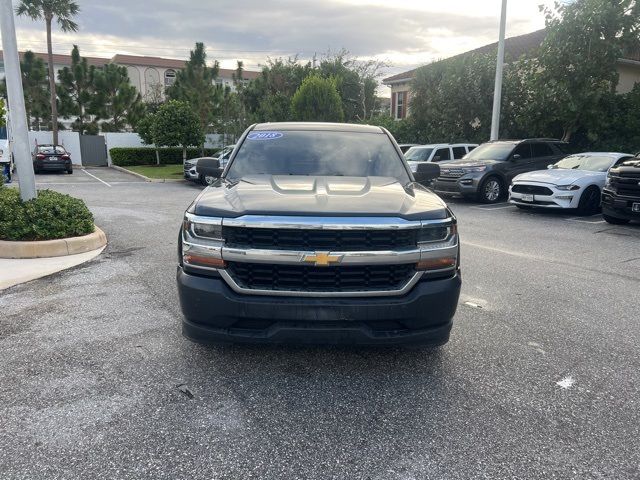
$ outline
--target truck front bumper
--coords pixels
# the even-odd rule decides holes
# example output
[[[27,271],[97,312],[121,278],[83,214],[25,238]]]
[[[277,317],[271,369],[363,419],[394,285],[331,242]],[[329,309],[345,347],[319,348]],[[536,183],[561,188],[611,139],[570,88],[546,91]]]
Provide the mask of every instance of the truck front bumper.
[[[182,328],[183,335],[191,340],[203,343],[296,343],[382,345],[403,344],[424,344],[439,345],[447,342],[457,306],[461,284],[460,273],[445,279],[421,281],[406,295],[397,297],[330,298],[284,297],[236,294],[221,278],[207,277],[186,273],[178,266],[177,276],[178,290],[184,318]]]

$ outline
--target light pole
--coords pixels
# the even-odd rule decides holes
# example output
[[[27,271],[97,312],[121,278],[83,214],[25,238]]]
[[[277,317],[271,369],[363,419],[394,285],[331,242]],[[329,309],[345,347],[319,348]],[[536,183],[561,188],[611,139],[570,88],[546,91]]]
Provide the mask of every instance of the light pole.
[[[492,119],[490,140],[497,140],[499,137],[499,132],[500,116],[502,92],[502,87],[504,60],[505,26],[506,28],[506,16],[507,0],[502,0],[502,7],[500,25],[496,70],[494,93]]]
[[[19,186],[21,198],[25,201],[36,197],[35,179],[29,144],[27,124],[20,66],[15,29],[13,8],[11,0],[0,0],[0,27],[2,35],[2,41],[6,82],[12,135],[13,135],[13,152],[19,178]]]

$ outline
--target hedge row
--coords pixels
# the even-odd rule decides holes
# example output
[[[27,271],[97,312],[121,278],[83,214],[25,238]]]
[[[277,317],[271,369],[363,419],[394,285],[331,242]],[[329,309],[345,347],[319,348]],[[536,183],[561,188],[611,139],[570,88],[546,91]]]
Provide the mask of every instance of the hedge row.
[[[157,163],[155,149],[148,147],[140,147],[136,148],[111,148],[109,151],[113,164],[119,166],[150,165],[154,165]],[[160,164],[181,164],[183,160],[183,155],[182,148],[159,148]],[[193,158],[200,157],[202,152],[200,148],[187,148],[187,158]],[[204,149],[205,156],[211,156],[218,152],[220,149]]]
[[[92,214],[82,200],[57,192],[49,190],[39,190],[37,198],[25,202],[21,200],[18,189],[4,187],[0,186],[0,240],[20,241],[47,240],[87,235],[94,231],[94,220]]]

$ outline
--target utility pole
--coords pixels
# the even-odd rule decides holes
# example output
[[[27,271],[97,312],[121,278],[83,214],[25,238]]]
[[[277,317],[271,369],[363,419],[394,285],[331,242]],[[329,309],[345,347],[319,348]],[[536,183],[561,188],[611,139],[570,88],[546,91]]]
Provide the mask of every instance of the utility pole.
[[[27,201],[36,197],[35,179],[29,144],[26,114],[16,36],[14,20],[14,12],[11,0],[0,0],[0,27],[2,35],[2,41],[9,108],[12,134],[14,140],[13,147],[13,153],[18,173],[20,194],[23,201]]]
[[[500,25],[499,38],[497,56],[496,75],[495,80],[493,106],[491,130],[490,140],[497,140],[499,136],[500,113],[501,107],[504,58],[504,48],[505,38],[506,18],[507,0],[502,0],[502,7]]]

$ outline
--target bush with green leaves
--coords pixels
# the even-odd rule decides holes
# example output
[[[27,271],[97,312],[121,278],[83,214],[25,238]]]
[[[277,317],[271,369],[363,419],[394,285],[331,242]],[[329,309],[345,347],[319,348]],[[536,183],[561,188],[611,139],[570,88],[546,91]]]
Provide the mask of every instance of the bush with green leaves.
[[[17,189],[4,187],[0,187],[0,240],[19,241],[46,240],[65,238],[87,235],[94,231],[94,220],[92,214],[82,200],[51,190],[42,190],[38,192],[37,198],[23,202]]]
[[[155,149],[150,147],[117,147],[109,150],[112,161],[114,165],[123,167],[141,165],[157,165]],[[183,163],[183,152],[181,148],[159,148],[160,165],[167,164],[179,164]],[[202,150],[199,148],[187,148],[187,158],[196,158],[202,156]],[[214,156],[220,149],[204,149],[204,156]]]
[[[291,109],[294,119],[301,121],[340,122],[344,121],[344,115],[341,99],[336,87],[336,81],[332,78],[325,78],[315,75],[310,75],[304,79],[291,100]]]

